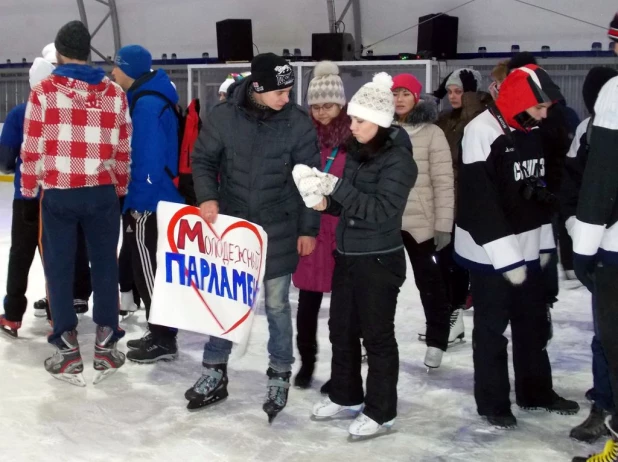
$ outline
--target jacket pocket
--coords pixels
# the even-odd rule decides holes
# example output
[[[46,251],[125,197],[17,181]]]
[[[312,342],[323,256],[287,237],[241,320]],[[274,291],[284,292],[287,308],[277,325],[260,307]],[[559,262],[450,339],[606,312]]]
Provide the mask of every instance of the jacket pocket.
[[[285,200],[269,206],[263,207],[260,213],[260,224],[264,225],[287,222],[297,222],[299,213],[299,203],[292,197],[290,197]]]
[[[398,287],[402,286],[406,278],[406,261],[403,249],[391,253],[385,254],[375,257],[375,261],[380,275],[383,275],[386,280]]]

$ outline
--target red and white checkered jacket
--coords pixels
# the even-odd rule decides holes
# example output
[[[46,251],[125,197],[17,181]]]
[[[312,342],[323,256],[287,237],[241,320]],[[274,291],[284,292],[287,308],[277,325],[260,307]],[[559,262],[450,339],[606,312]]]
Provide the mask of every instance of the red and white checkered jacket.
[[[129,176],[132,127],[126,96],[120,87],[105,76],[100,83],[93,85],[76,79],[53,75],[41,82],[31,91],[27,105],[24,126],[24,139],[21,151],[22,164],[21,190],[24,197],[36,197],[39,187],[46,189],[67,189],[108,185],[114,185],[119,196],[126,195]]]

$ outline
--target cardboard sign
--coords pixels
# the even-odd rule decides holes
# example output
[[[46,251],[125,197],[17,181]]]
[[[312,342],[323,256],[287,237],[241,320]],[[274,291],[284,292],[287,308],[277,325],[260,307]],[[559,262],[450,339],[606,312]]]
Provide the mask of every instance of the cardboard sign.
[[[157,267],[149,322],[224,338],[236,343],[246,344],[253,323],[254,313],[263,279],[267,248],[267,235],[260,226],[229,216],[219,215],[215,224],[208,224],[200,218],[199,208],[161,201],[157,209],[158,236]]]

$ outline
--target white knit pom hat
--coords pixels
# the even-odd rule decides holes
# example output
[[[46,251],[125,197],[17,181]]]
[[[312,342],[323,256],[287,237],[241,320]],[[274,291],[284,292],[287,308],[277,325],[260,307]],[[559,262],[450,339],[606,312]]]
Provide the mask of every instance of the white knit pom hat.
[[[315,66],[313,79],[309,82],[307,97],[307,101],[310,106],[318,104],[334,103],[345,107],[346,101],[344,88],[342,80],[339,74],[339,69],[337,65],[330,61],[322,61]]]
[[[352,98],[348,105],[348,114],[373,123],[386,128],[390,127],[394,119],[395,105],[392,91],[393,81],[391,76],[384,71],[375,75],[372,81],[362,86]]]

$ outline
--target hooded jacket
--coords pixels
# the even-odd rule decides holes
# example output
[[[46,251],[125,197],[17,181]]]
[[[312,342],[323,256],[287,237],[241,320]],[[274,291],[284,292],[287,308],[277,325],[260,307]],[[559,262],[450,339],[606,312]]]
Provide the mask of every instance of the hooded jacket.
[[[509,138],[496,117],[487,109],[466,127],[462,144],[462,159],[458,188],[457,220],[455,236],[455,256],[459,263],[468,269],[503,272],[525,265],[538,266],[541,253],[556,251],[550,220],[550,209],[539,201],[522,197],[522,188],[527,177],[534,175],[542,179],[546,173],[539,128],[525,128],[521,116],[529,108],[550,100],[544,90],[552,87],[552,82],[543,70],[533,65],[512,72],[502,84],[496,105],[508,125]]]
[[[410,191],[414,185],[417,175],[417,168],[411,153],[411,144],[404,130],[398,127],[392,127],[385,142],[374,152],[369,154],[363,151],[363,146],[355,141],[348,142],[348,152],[343,178],[339,180],[332,194],[328,196],[329,204],[326,212],[340,217],[336,232],[337,252],[346,255],[373,255],[389,253],[403,248],[401,232],[403,214]]]
[[[409,194],[402,222],[402,229],[410,233],[417,243],[422,243],[434,237],[436,231],[451,233],[453,228],[454,210],[454,185],[452,161],[449,145],[443,131],[435,123],[438,117],[438,108],[432,96],[426,95],[415,106],[404,122],[397,123],[408,132],[413,147],[414,159],[418,168],[418,175],[414,187]]]
[[[148,94],[139,95],[143,92],[156,92],[161,94],[175,105],[178,103],[178,95],[169,78],[163,70],[149,73],[137,80],[127,92],[128,103],[132,111],[133,128],[131,166],[131,175],[127,196],[124,203],[124,209],[140,212],[156,212],[158,201],[185,203],[183,198],[174,184],[172,176],[177,176],[179,151],[178,128],[179,121],[174,108],[160,96]]]
[[[227,100],[215,105],[207,117],[192,155],[194,184],[198,204],[211,200],[218,200],[220,213],[244,219],[262,226],[268,235],[268,247],[266,261],[265,280],[272,279],[294,273],[298,263],[297,240],[299,236],[316,236],[319,230],[320,214],[305,206],[293,180],[292,169],[297,163],[320,168],[320,156],[315,129],[306,112],[291,101],[279,111],[257,109],[250,101],[249,87],[252,83],[251,78],[246,78],[230,86]]]
[[[131,124],[126,97],[121,88],[106,77],[103,70],[84,65],[66,64],[55,69],[51,77],[42,81],[32,89],[26,110],[24,126],[24,140],[21,152],[21,192],[26,197],[36,197],[40,186],[44,189],[68,189],[106,185],[114,185],[118,195],[125,195],[129,176]]]
[[[594,107],[594,116],[590,132],[590,146],[587,162],[582,180],[576,216],[567,220],[567,227],[573,240],[574,257],[586,260],[597,259],[609,265],[618,265],[618,157],[615,150],[618,145],[618,77],[614,77],[603,86]]]

